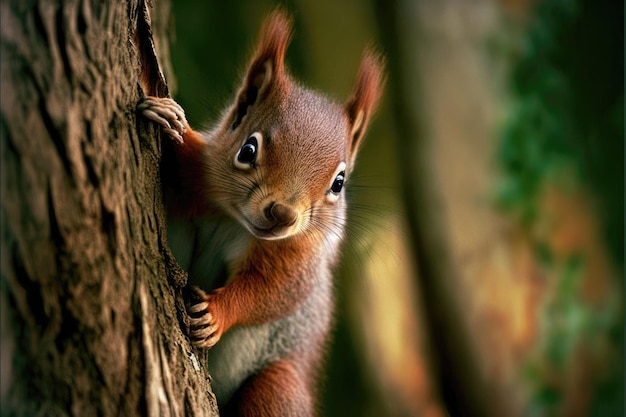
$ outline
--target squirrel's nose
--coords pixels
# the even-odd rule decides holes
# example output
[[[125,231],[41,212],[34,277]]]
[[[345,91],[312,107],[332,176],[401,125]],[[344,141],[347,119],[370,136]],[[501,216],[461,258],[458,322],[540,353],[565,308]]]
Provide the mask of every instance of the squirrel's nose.
[[[267,205],[264,211],[265,216],[268,220],[276,222],[276,225],[285,226],[290,226],[296,222],[298,214],[294,209],[287,205],[280,203],[276,202],[272,202]]]

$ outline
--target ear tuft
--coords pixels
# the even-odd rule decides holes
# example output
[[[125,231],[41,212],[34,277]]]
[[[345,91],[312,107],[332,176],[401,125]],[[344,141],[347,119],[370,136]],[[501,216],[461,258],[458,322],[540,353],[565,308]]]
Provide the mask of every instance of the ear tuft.
[[[253,64],[264,65],[268,62],[272,65],[273,72],[276,79],[279,79],[285,75],[284,61],[285,53],[291,37],[292,25],[292,20],[285,12],[280,9],[275,9],[264,21],[261,29],[260,40],[255,53]]]
[[[247,113],[249,107],[265,99],[271,91],[283,89],[287,81],[284,61],[286,50],[290,40],[292,27],[292,20],[282,9],[276,9],[264,20],[259,37],[259,41],[252,59],[248,67],[244,83],[238,94],[234,120],[231,128],[236,128]]]
[[[350,127],[350,136],[348,146],[350,153],[350,160],[352,165],[372,114],[375,110],[383,90],[385,61],[384,57],[371,47],[367,47],[364,51],[359,69],[357,73],[356,82],[352,93],[345,105],[345,109],[348,119]]]

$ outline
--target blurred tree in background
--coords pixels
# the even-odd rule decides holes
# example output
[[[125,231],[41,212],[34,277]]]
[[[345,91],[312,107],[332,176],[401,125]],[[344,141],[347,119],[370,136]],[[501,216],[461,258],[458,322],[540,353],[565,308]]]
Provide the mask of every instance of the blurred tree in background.
[[[619,416],[623,414],[623,154],[623,2],[580,0],[437,0],[379,2],[319,0],[199,2],[173,1],[175,36],[170,47],[177,86],[177,96],[193,126],[204,126],[215,120],[233,94],[264,15],[279,3],[295,14],[295,32],[286,60],[295,78],[342,101],[350,90],[363,46],[372,41],[390,56],[389,88],[366,139],[355,175],[347,186],[351,204],[349,234],[338,279],[337,329],[330,352],[323,407],[325,416],[381,416],[454,415],[462,400],[449,393],[466,388],[474,374],[464,372],[474,368],[489,405],[493,415]],[[438,260],[450,264],[444,284],[451,298],[433,298],[431,277],[417,275],[432,256],[413,244],[407,223],[425,213],[426,207],[406,207],[408,189],[429,185],[428,204],[448,255]],[[455,349],[462,352],[462,369],[446,370],[444,356]],[[440,341],[455,331],[467,334],[457,346],[441,346]],[[451,311],[459,315],[458,322],[444,328],[432,324]],[[417,126],[416,135],[398,123],[398,108]],[[403,70],[411,77],[411,84],[392,92]],[[406,167],[408,154],[422,161],[418,167]]]

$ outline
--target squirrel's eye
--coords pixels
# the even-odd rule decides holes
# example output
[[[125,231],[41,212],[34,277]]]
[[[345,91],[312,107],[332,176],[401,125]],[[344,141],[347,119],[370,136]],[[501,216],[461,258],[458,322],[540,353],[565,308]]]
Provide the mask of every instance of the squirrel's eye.
[[[346,166],[345,162],[340,162],[336,169],[334,173],[335,176],[330,184],[329,189],[325,193],[327,202],[332,203],[338,202],[340,197],[340,193],[342,190],[345,182],[346,170]]]
[[[250,137],[240,150],[238,157],[238,162],[252,164],[255,162],[258,143],[255,137]]]
[[[344,182],[345,172],[346,171],[341,171],[336,177],[332,184],[330,189],[332,193],[337,194],[342,190]]]
[[[260,142],[261,134],[256,132],[250,136],[242,146],[237,154],[235,161],[236,165],[241,168],[245,168],[254,167],[256,162],[258,158],[260,146]]]

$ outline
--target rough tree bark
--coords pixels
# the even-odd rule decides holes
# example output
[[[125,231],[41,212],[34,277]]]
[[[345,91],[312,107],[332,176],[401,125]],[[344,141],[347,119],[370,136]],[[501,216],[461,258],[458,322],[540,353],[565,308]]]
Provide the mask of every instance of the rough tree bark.
[[[1,224],[2,228],[1,277],[2,338],[1,391],[2,415],[31,416],[136,416],[206,416],[217,415],[206,371],[200,368],[180,325],[185,321],[180,290],[187,278],[169,254],[159,176],[161,146],[154,126],[135,118],[135,105],[143,94],[168,94],[154,54],[147,5],[141,0],[106,2],[96,0],[40,1],[3,0],[0,4],[1,56]],[[170,4],[155,0],[155,10],[164,26]]]

